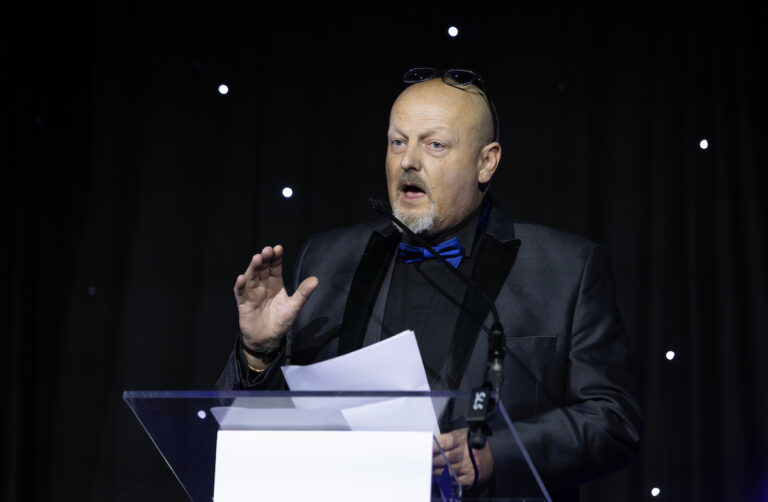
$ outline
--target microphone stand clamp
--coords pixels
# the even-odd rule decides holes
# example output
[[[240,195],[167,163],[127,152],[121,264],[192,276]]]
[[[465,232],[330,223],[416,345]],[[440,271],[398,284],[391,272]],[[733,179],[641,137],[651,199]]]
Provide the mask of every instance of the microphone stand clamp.
[[[469,429],[469,442],[472,449],[481,449],[485,446],[487,437],[493,434],[489,426],[489,422],[496,414],[498,407],[499,395],[503,380],[503,361],[505,353],[504,336],[500,322],[495,322],[492,326],[489,341],[488,363],[486,369],[484,382],[480,387],[473,389],[466,418]]]

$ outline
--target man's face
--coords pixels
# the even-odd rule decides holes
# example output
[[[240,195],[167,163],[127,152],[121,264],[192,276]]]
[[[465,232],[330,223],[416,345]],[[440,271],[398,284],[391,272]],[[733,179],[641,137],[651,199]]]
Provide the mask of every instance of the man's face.
[[[436,79],[408,87],[398,98],[392,108],[388,133],[388,146],[385,165],[389,198],[394,212],[412,231],[435,233],[457,225],[479,205],[483,195],[477,184],[489,182],[500,157],[500,146],[496,143],[487,143],[492,130],[488,109],[483,97],[474,87],[464,90],[454,88]]]

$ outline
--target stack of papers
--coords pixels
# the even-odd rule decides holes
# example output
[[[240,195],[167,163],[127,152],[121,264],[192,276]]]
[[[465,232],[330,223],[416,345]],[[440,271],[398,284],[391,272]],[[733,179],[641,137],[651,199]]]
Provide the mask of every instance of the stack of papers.
[[[231,407],[219,407],[211,410],[223,429],[304,430],[372,430],[427,431],[439,434],[436,411],[431,398],[426,397],[390,398],[327,398],[292,398],[293,407],[265,408],[254,398],[237,399]],[[291,391],[430,391],[429,385],[414,333],[408,330],[375,344],[345,355],[306,366],[287,366],[280,368]]]

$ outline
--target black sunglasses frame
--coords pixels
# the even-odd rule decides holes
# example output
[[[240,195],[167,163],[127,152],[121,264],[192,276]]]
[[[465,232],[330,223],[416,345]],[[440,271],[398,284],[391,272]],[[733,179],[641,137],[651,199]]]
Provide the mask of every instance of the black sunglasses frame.
[[[403,77],[403,82],[410,85],[431,80],[440,76],[444,83],[453,87],[463,90],[470,85],[475,84],[482,92],[488,104],[492,117],[494,136],[490,142],[499,141],[500,129],[497,113],[494,105],[485,88],[485,81],[482,75],[472,70],[462,69],[439,69],[428,67],[414,67],[406,71]],[[465,79],[455,78],[462,75],[468,78]],[[423,76],[418,74],[423,72]]]

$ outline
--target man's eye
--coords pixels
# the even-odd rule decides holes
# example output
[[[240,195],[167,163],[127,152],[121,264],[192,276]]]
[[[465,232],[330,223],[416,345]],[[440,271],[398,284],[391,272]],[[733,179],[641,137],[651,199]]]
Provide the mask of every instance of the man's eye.
[[[437,141],[434,141],[430,143],[430,146],[435,149],[443,149],[444,147],[445,146],[441,143]]]
[[[391,142],[392,146],[395,147],[399,147],[404,145],[404,141],[399,139],[393,139]]]

